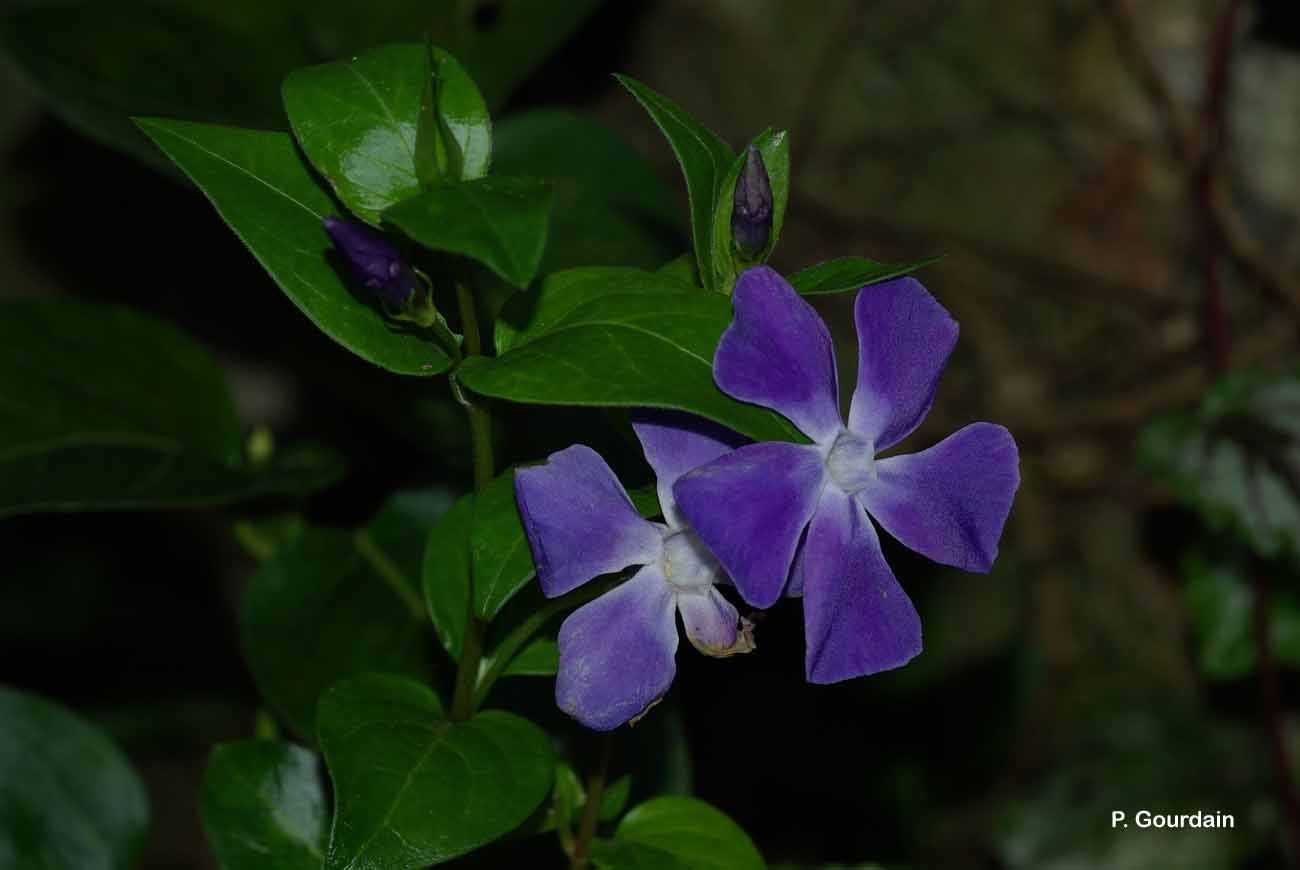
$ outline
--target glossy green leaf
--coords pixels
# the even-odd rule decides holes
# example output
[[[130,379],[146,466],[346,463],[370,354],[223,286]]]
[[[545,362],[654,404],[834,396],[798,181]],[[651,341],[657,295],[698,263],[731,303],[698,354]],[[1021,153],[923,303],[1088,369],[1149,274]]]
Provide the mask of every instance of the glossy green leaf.
[[[48,870],[126,870],[134,866],[147,834],[149,810],[145,789],[119,749],[100,732],[64,708],[33,695],[0,686],[0,867]]]
[[[428,335],[389,323],[373,300],[359,298],[345,283],[341,273],[325,255],[332,247],[322,227],[323,217],[338,213],[328,193],[318,185],[287,134],[158,119],[140,119],[136,123],[185,171],[286,294],[323,332],[362,358],[400,374],[434,375],[448,368],[451,362]]]
[[[731,228],[735,188],[747,157],[748,148],[737,156],[720,184],[711,227],[711,240],[716,288],[729,294],[743,265],[739,263]],[[787,132],[767,130],[750,143],[760,151],[768,174],[773,196],[772,226],[768,243],[755,259],[754,263],[766,261],[779,238],[789,194],[789,146]]]
[[[421,185],[416,172],[416,145],[422,98],[427,86],[425,46],[415,44],[390,45],[352,59],[295,70],[285,81],[282,90],[286,112],[302,150],[347,206],[358,216],[377,225],[381,211],[420,192]],[[441,49],[434,48],[433,57],[437,79],[435,110],[457,150],[454,163],[459,177],[477,178],[486,173],[491,151],[491,129],[487,109],[472,80],[455,59]]]
[[[1169,415],[1147,425],[1140,435],[1139,458],[1146,472],[1168,483],[1185,502],[1198,510],[1213,529],[1230,529],[1263,557],[1270,558],[1285,552],[1294,557],[1300,554],[1300,370],[1290,369],[1278,374],[1240,372],[1227,375],[1211,388],[1197,410]]]
[[[544,332],[495,359],[480,357],[468,359],[457,371],[462,384],[480,394],[513,401],[541,404],[676,408],[709,418],[757,440],[805,440],[786,419],[758,406],[735,401],[719,391],[712,380],[712,359],[719,337],[731,320],[730,301],[724,295],[696,292],[671,294],[627,293],[597,297],[575,308]]]
[[[690,284],[671,276],[632,268],[591,266],[570,269],[548,275],[537,289],[515,294],[503,308],[495,323],[495,341],[498,353],[504,353],[546,333],[582,304],[603,296],[619,293],[643,293],[656,294],[692,292],[695,288]]]
[[[68,300],[19,300],[0,304],[0,516],[25,512],[146,508],[219,504],[271,494],[307,492],[327,486],[341,475],[341,462],[335,454],[318,448],[290,449],[259,463],[246,456],[243,435],[223,373],[209,354],[185,335],[146,314],[115,306]]]
[[[369,675],[344,682],[329,690],[321,699],[318,723],[320,740],[334,784],[337,803],[326,865],[327,870],[362,867],[403,870],[446,861],[500,838],[523,822],[551,789],[555,760],[549,737],[533,724],[511,713],[489,710],[457,724],[447,719],[434,692],[417,683],[396,677]]]
[[[200,811],[206,839],[222,870],[320,870],[324,858],[329,818],[329,800],[326,793],[321,760],[316,753],[302,747],[276,740],[250,740],[216,745],[211,755],[200,792]]]
[[[637,100],[647,112],[668,141],[681,166],[687,187],[694,250],[700,273],[707,289],[718,289],[712,240],[714,214],[717,206],[719,189],[736,157],[724,142],[672,101],[630,77],[618,75],[617,79]]]
[[[553,183],[554,199],[547,243],[539,273],[543,275],[578,266],[603,265],[653,267],[683,247],[684,233],[675,196],[646,159],[607,127],[591,118],[565,111],[543,109],[508,117],[495,128],[493,166],[497,173],[542,178]]]
[[[809,267],[789,277],[790,284],[802,295],[822,295],[856,291],[867,285],[908,274],[937,261],[936,258],[893,264],[881,263],[860,257],[845,257],[831,260]]]
[[[302,735],[311,738],[318,698],[325,689],[343,678],[370,671],[386,671],[421,677],[429,675],[434,644],[420,590],[421,558],[429,528],[448,507],[449,497],[437,492],[399,494],[367,527],[354,532],[320,527],[308,528],[265,563],[249,585],[244,602],[242,629],[244,651],[259,690],[280,714]]]
[[[442,183],[384,212],[384,219],[402,230],[415,241],[432,250],[463,255],[481,263],[516,287],[525,287],[536,274],[546,242],[548,213],[552,202],[549,183],[535,179],[506,176],[492,176],[462,183]]]
[[[727,816],[707,803],[691,797],[659,797],[638,805],[625,816],[612,839],[593,844],[592,857],[597,867],[607,870],[732,870],[761,870],[766,866],[762,857],[746,833]]]
[[[1183,570],[1186,580],[1184,595],[1192,623],[1200,669],[1209,679],[1222,681],[1242,678],[1254,670],[1257,659],[1257,643],[1254,631],[1255,592],[1246,568],[1238,561],[1228,558],[1208,558],[1195,553],[1184,561]],[[1300,668],[1300,598],[1287,586],[1273,589],[1270,597],[1269,620],[1270,647],[1275,660],[1284,667]]]

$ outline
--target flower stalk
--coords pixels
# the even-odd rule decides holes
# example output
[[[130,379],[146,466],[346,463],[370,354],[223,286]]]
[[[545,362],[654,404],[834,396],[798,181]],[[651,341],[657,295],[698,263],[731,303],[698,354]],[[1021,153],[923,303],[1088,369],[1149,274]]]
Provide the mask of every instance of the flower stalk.
[[[475,707],[475,689],[482,659],[485,625],[477,616],[475,606],[474,576],[471,568],[467,592],[467,615],[461,654],[457,671],[450,716],[453,721],[462,721],[471,717]],[[490,413],[485,406],[469,401],[453,378],[453,386],[459,402],[466,408],[470,429],[473,462],[474,492],[481,492],[493,478],[494,470]],[[457,281],[456,288],[464,335],[464,348],[467,356],[482,355],[482,345],[473,295],[465,283]]]

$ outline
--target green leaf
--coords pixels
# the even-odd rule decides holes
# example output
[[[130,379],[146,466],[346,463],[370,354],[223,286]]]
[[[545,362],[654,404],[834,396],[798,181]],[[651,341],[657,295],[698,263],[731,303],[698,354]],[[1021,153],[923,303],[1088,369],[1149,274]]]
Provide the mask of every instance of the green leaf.
[[[345,284],[341,274],[325,256],[331,245],[321,223],[324,217],[338,213],[328,193],[317,184],[288,134],[157,119],[140,119],[136,122],[209,198],[221,216],[294,303],[327,335],[368,361],[399,374],[432,375],[448,369],[450,361],[428,335],[389,324],[374,301],[359,299]]]
[[[6,49],[50,98],[52,107],[61,116],[99,141],[158,163],[158,154],[128,119],[138,115],[198,116],[217,123],[265,127],[283,126],[283,115],[274,90],[287,71],[310,60],[294,40],[281,40],[276,33],[254,24],[252,13],[246,26],[217,3],[76,2],[28,6],[5,17],[2,27]]]
[[[515,497],[513,468],[497,476],[475,496],[473,523],[470,541],[477,615],[489,622],[509,599],[536,573],[533,558],[522,524]]]
[[[446,719],[436,696],[425,686],[395,677],[372,675],[343,682],[329,690],[321,699],[318,724],[321,743],[334,784],[337,801],[326,870],[363,867],[403,870],[446,861],[493,841],[518,826],[546,796],[551,786],[555,761],[549,737],[529,721],[503,711],[485,711],[460,724]]]
[[[597,867],[607,870],[650,870],[746,870],[751,867],[760,870],[767,865],[746,833],[727,816],[703,801],[688,797],[659,797],[634,807],[622,820],[613,839],[597,841],[593,846],[592,857]]]
[[[731,228],[735,188],[747,157],[747,147],[735,159],[720,185],[711,227],[711,240],[716,288],[729,294],[740,271]],[[764,160],[773,196],[772,227],[768,242],[753,262],[765,262],[775,247],[781,231],[789,190],[789,149],[787,132],[767,130],[754,139],[751,144],[758,149]]]
[[[1279,373],[1239,372],[1226,375],[1211,388],[1196,411],[1172,414],[1147,425],[1139,437],[1139,460],[1149,474],[1168,483],[1185,502],[1199,511],[1213,530],[1230,529],[1265,559],[1286,553],[1293,557],[1300,555],[1300,368]]]
[[[688,293],[695,289],[691,284],[674,277],[633,268],[592,266],[570,269],[548,275],[537,290],[515,294],[503,308],[495,323],[495,341],[498,353],[502,354],[547,332],[582,304],[603,296],[619,293]]]
[[[378,225],[381,211],[419,193],[422,186],[416,172],[417,138],[422,98],[428,85],[426,51],[422,44],[389,45],[353,59],[295,70],[285,81],[282,90],[285,109],[302,150],[347,206],[361,218]],[[432,51],[437,79],[435,108],[458,151],[454,165],[469,178],[485,175],[491,151],[491,129],[486,107],[472,80],[455,59],[436,47]]]
[[[0,516],[37,511],[100,510],[219,504],[271,494],[308,492],[331,484],[342,472],[337,455],[318,448],[294,448],[259,463],[245,456],[242,428],[221,369],[203,348],[162,321],[126,308],[68,300],[18,300],[0,304]]]
[[[492,176],[462,183],[442,183],[384,212],[384,219],[427,248],[465,256],[482,263],[515,287],[525,287],[536,274],[545,245],[551,197],[550,184],[536,179],[505,176]]]
[[[244,601],[242,629],[244,651],[258,688],[270,703],[300,733],[311,739],[318,698],[325,689],[341,679],[369,671],[387,671],[421,677],[429,673],[433,643],[419,586],[423,547],[430,525],[448,509],[448,496],[438,492],[398,494],[367,527],[355,532],[317,527],[307,529],[273,555],[251,581]]]
[[[1203,673],[1212,680],[1227,681],[1243,678],[1255,669],[1257,658],[1257,642],[1254,635],[1254,592],[1246,569],[1240,561],[1225,557],[1210,558],[1200,554],[1193,554],[1184,560],[1183,571],[1186,578],[1185,596],[1196,642],[1198,663]],[[1272,591],[1269,612],[1269,637],[1274,659],[1285,668],[1300,668],[1300,599],[1292,589],[1284,586]]]
[[[693,118],[674,102],[628,76],[616,75],[617,80],[636,98],[665,136],[678,160],[686,180],[694,250],[700,273],[707,289],[719,290],[712,242],[714,214],[717,206],[720,187],[735,158],[729,147],[715,134]]]
[[[320,870],[324,857],[329,811],[329,802],[322,779],[321,759],[315,752],[289,743],[270,740],[251,740],[217,745],[211,754],[200,793],[200,810],[206,838],[222,870]]]
[[[471,574],[474,581],[476,615],[490,622],[506,603],[534,574],[535,570],[530,549],[522,527],[514,497],[512,468],[493,479],[481,493],[464,495],[428,531],[422,563],[422,583],[428,611],[443,646],[454,659],[459,659],[467,611],[466,602]]]
[[[495,359],[480,357],[468,359],[458,368],[457,378],[468,388],[485,396],[538,404],[675,408],[712,419],[756,440],[805,440],[789,422],[773,412],[726,397],[713,383],[712,358],[719,338],[732,319],[729,299],[721,295],[695,291],[687,293],[624,293],[601,296],[579,306],[532,339]]]
[[[512,116],[499,123],[495,131],[493,165],[497,173],[542,178],[553,183],[554,199],[546,248],[539,271],[542,275],[577,266],[593,265],[654,266],[681,249],[683,238],[678,208],[672,193],[644,157],[607,127],[593,119],[566,111],[545,109]]]
[[[125,870],[134,866],[147,834],[149,807],[144,787],[118,748],[99,731],[61,707],[36,696],[0,686],[0,867],[51,870]]]
[[[471,565],[469,542],[473,521],[474,496],[471,492],[459,498],[428,532],[422,563],[422,582],[426,606],[440,642],[453,659],[459,661],[468,611],[467,603]]]
[[[558,645],[555,639],[543,637],[535,639],[511,660],[504,671],[502,676],[538,676],[543,677],[555,675],[558,669]]]
[[[938,257],[904,263],[891,264],[881,263],[860,257],[845,257],[831,260],[809,267],[791,276],[788,280],[801,295],[821,295],[856,291],[867,285],[908,274],[937,261]]]

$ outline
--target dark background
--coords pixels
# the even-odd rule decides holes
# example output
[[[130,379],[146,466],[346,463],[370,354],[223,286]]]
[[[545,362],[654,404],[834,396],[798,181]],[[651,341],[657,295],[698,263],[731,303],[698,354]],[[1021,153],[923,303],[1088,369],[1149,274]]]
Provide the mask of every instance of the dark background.
[[[675,99],[735,146],[769,125],[791,130],[793,182],[784,235],[772,263],[786,272],[838,255],[898,260],[945,254],[920,277],[962,324],[962,337],[927,423],[907,444],[919,449],[974,419],[1002,422],[1018,437],[1024,478],[994,572],[983,577],[940,568],[887,543],[887,556],[924,618],[927,651],[905,670],[824,688],[803,683],[801,615],[795,602],[780,603],[759,624],[757,654],[716,662],[682,649],[674,693],[650,717],[683,722],[697,793],[735,817],[775,865],[875,862],[891,867],[1274,867],[1282,861],[1274,777],[1252,677],[1210,682],[1200,672],[1180,567],[1183,548],[1206,537],[1198,521],[1135,469],[1133,440],[1144,421],[1198,399],[1217,360],[1236,367],[1294,356],[1300,304],[1300,15],[1288,0],[1239,4],[1220,98],[1209,100],[1225,3],[1151,0],[1123,5],[1087,0],[891,0],[810,4],[772,0],[668,0],[608,4],[514,96],[503,114],[557,104],[600,118],[647,157],[686,208],[669,146],[608,73],[626,71]],[[336,445],[350,463],[347,479],[302,505],[314,522],[360,524],[393,489],[467,486],[466,431],[445,387],[387,376],[320,335],[277,290],[203,199],[174,176],[96,143],[56,117],[13,63],[0,72],[0,298],[59,294],[132,303],[175,323],[216,352],[231,378],[244,422]],[[196,791],[211,744],[250,735],[259,700],[238,651],[238,601],[255,564],[239,550],[230,527],[246,510],[34,516],[0,521],[0,680],[47,695],[88,716],[115,736],[146,779],[155,818],[144,867],[210,866],[197,820]],[[580,438],[606,451],[630,485],[646,481],[647,470],[602,415],[506,408],[502,461],[531,460]],[[1178,117],[1209,135],[1250,247],[1207,231],[1195,157],[1179,146]],[[1235,831],[1111,832],[1110,810],[1234,812]],[[850,295],[820,304],[837,337],[843,384],[855,369]],[[546,867],[560,854],[548,843],[511,860]],[[544,706],[549,680],[526,690]],[[1213,291],[1224,312],[1205,315]]]

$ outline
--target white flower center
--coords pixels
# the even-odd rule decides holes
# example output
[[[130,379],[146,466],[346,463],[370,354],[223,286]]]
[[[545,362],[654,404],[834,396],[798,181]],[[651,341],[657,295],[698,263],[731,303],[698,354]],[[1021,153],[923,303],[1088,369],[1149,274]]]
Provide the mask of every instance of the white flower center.
[[[873,443],[854,434],[846,429],[842,429],[836,438],[826,456],[825,462],[828,474],[832,482],[847,494],[852,494],[864,488],[874,481],[877,477]]]
[[[670,532],[663,541],[662,562],[664,576],[671,585],[679,589],[688,589],[706,587],[712,584],[720,570],[717,561],[692,530]]]

